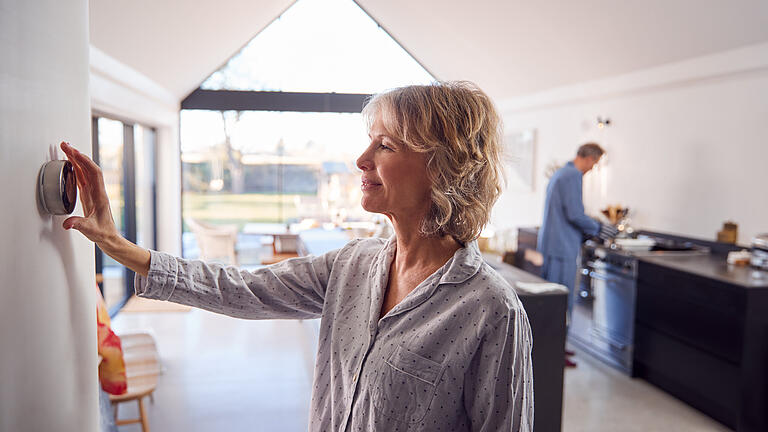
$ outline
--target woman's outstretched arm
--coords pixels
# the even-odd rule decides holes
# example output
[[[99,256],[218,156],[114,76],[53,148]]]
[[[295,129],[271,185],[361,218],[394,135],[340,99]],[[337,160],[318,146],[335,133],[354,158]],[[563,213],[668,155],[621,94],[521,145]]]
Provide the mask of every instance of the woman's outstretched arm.
[[[104,252],[114,259],[142,276],[147,276],[150,265],[150,252],[127,240],[120,234],[115,225],[112,215],[109,202],[105,188],[101,169],[88,156],[84,155],[67,143],[61,142],[61,148],[74,167],[80,192],[80,200],[83,208],[84,216],[72,216],[63,222],[64,229],[76,229],[97,245]]]

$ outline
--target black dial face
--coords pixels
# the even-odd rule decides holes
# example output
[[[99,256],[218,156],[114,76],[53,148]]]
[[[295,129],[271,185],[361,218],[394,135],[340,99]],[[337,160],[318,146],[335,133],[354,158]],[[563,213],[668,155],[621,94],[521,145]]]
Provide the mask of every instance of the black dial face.
[[[76,176],[72,164],[68,161],[66,161],[63,169],[61,189],[62,193],[62,200],[67,213],[73,212],[75,207],[77,196]]]

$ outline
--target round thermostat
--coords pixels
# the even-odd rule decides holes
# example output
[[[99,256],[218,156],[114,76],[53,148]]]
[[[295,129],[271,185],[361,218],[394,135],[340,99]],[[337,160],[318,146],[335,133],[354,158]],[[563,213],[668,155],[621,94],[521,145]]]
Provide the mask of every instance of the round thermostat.
[[[77,196],[77,192],[76,175],[71,162],[64,160],[56,160],[45,163],[40,171],[38,183],[39,191],[39,197],[41,205],[46,212],[53,215],[67,215],[72,213],[75,208]]]

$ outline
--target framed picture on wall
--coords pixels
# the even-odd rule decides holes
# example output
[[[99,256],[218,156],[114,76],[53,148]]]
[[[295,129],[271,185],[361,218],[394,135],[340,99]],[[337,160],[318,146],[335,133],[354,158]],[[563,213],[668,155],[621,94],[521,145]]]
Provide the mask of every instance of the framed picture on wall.
[[[535,165],[535,140],[536,136],[535,129],[526,129],[506,133],[503,139],[503,147],[504,151],[503,158],[507,176],[507,188],[510,191],[525,192],[534,192],[535,183],[535,177],[534,173]]]

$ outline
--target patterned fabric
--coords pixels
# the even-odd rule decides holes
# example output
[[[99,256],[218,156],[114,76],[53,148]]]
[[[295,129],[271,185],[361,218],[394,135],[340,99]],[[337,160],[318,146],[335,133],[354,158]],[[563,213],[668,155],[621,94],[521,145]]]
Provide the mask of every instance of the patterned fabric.
[[[397,241],[393,239],[359,239],[324,255],[295,258],[251,272],[152,251],[148,277],[136,276],[135,287],[139,296],[177,302],[236,317],[252,319],[321,318],[310,413],[310,431],[532,431],[533,414],[533,389],[531,359],[531,334],[527,316],[515,292],[502,277],[483,261],[475,241],[462,248],[443,266],[414,289],[380,320],[380,312]]]
[[[127,390],[126,372],[120,338],[111,330],[111,324],[108,312],[103,298],[97,287],[97,321],[98,353],[102,358],[98,368],[99,379],[101,386],[105,392],[116,395],[125,393]]]

